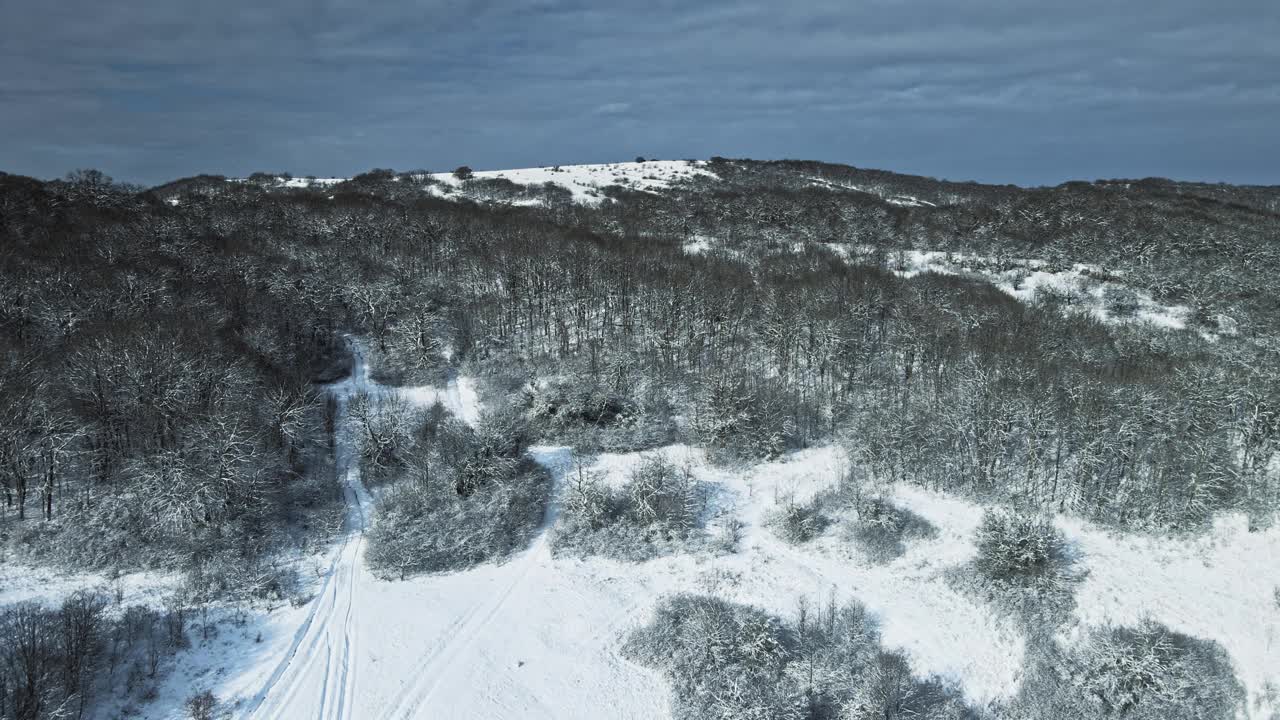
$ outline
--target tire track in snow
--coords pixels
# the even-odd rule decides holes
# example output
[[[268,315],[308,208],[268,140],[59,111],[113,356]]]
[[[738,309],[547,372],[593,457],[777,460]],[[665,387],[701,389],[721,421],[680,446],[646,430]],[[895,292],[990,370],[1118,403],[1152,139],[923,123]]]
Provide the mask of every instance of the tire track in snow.
[[[339,417],[345,418],[336,442],[339,463],[343,466],[343,492],[346,505],[343,539],[322,583],[317,601],[296,633],[285,655],[248,707],[245,718],[283,718],[313,715],[326,720],[342,720],[351,716],[355,693],[357,648],[359,635],[355,620],[356,591],[362,570],[363,544],[367,520],[365,507],[370,499],[362,484],[350,429],[345,422],[346,406],[351,396],[368,390],[368,369],[363,350],[355,340],[349,340],[353,358],[353,371],[349,379],[333,386],[330,391],[338,398]],[[314,708],[304,707],[308,700],[316,703]],[[323,644],[323,667],[319,664]]]

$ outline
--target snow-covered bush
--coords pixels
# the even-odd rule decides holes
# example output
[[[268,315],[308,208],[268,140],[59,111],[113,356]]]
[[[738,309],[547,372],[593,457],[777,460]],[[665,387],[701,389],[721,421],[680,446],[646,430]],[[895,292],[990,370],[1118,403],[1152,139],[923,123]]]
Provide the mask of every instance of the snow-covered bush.
[[[1136,626],[1093,629],[1080,641],[1066,648],[1046,634],[1028,651],[1028,668],[1023,686],[1010,708],[1012,716],[1047,718],[1081,718],[1149,720],[1231,720],[1243,709],[1245,695],[1224,649],[1216,643],[1178,633],[1151,621]]]
[[[1010,512],[988,510],[976,533],[977,552],[970,573],[956,572],[952,578],[961,588],[974,592],[1032,629],[1055,626],[1069,616],[1074,603],[1074,586],[1081,577],[1073,566],[1064,537],[1048,518],[1028,516]]]
[[[782,539],[791,544],[798,544],[806,542],[818,536],[831,524],[831,520],[824,512],[821,500],[816,497],[807,502],[786,501],[769,515],[766,522]]]
[[[1108,284],[1104,286],[1103,294],[1106,312],[1112,317],[1122,319],[1129,319],[1134,317],[1140,308],[1141,303],[1135,291],[1130,288],[1113,284]]]
[[[715,537],[715,547],[726,553],[733,553],[737,552],[744,526],[743,522],[738,517],[723,517],[718,525]]]
[[[787,664],[795,651],[795,637],[775,618],[754,608],[704,596],[678,595],[662,601],[651,624],[634,632],[624,647],[626,655],[639,663],[662,670],[672,684],[673,715],[678,718],[715,718],[751,720],[799,720],[805,717],[800,689],[786,673]]]
[[[611,374],[613,378],[608,384],[586,378],[571,377],[553,380],[541,385],[524,388],[523,399],[529,418],[532,433],[548,442],[568,444],[585,451],[628,452],[650,449],[670,443],[676,434],[670,406],[664,393],[655,391],[654,384],[645,380],[629,385],[624,379],[629,370],[623,366]]]
[[[404,577],[410,573],[454,570],[505,557],[526,546],[541,522],[545,509],[550,482],[545,470],[532,461],[516,463],[502,481],[476,487],[466,496],[458,494],[446,471],[442,471],[430,482],[403,482],[388,488],[375,506],[373,527],[368,531],[367,561],[373,569],[386,575]]]
[[[213,720],[218,703],[217,699],[212,692],[207,689],[196,693],[189,697],[186,702],[186,706],[191,720]]]
[[[412,384],[443,384],[448,378],[448,362],[445,357],[447,342],[443,339],[449,327],[438,302],[426,301],[397,311],[384,326],[379,325],[378,342],[370,345],[368,359],[374,380],[384,385],[394,386]]]
[[[553,536],[553,546],[556,551],[587,555],[601,555],[623,559],[642,560],[675,551],[700,534],[705,490],[688,467],[679,467],[657,454],[644,457],[621,487],[612,488],[600,477],[579,466],[568,478],[562,514]]]
[[[787,622],[751,607],[710,597],[682,594],[662,600],[652,623],[634,632],[624,645],[624,653],[633,660],[662,671],[672,684],[673,716],[697,720],[783,719],[808,720],[843,718],[858,720],[909,718],[957,719],[969,716],[957,693],[936,680],[916,678],[904,656],[883,650],[873,619],[859,603],[837,606],[833,601],[815,611],[802,600],[796,617]]]
[[[1023,585],[1032,584],[1051,576],[1067,562],[1064,537],[1047,518],[1030,517],[1002,511],[987,511],[976,535],[977,555],[975,562],[977,569],[991,580]]]
[[[393,477],[402,472],[415,444],[415,428],[422,425],[418,413],[397,395],[374,399],[364,395],[354,395],[347,405],[347,413],[361,457],[362,480],[367,484],[376,484]]]
[[[648,526],[660,525],[681,533],[687,533],[697,525],[704,501],[702,489],[689,467],[679,467],[657,454],[644,457],[632,472],[624,489],[629,501],[627,510],[636,524]]]
[[[551,483],[546,470],[524,454],[525,439],[521,425],[510,415],[501,413],[487,418],[476,431],[458,421],[448,421],[441,425],[428,453],[414,460],[416,470],[386,490],[375,505],[373,525],[368,532],[369,547],[366,558],[371,567],[384,575],[405,577],[409,573],[453,570],[503,558],[526,546],[544,519]]]
[[[847,526],[847,536],[875,562],[886,562],[902,555],[905,550],[905,542],[910,539],[933,537],[937,531],[928,521],[908,509],[893,503],[881,494],[867,493],[857,493],[852,503],[855,514]]]

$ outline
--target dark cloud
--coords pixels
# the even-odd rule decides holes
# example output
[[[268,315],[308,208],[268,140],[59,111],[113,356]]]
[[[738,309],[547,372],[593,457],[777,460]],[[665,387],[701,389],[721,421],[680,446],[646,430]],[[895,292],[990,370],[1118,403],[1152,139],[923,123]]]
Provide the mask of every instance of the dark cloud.
[[[1071,178],[1157,175],[1242,182],[1280,183],[1280,10],[1274,0],[1034,3],[1009,0],[828,2],[529,2],[394,1],[368,4],[342,0],[199,3],[180,0],[14,2],[0,3],[0,169],[48,177],[78,166],[98,166],[121,178],[151,183],[204,171],[239,175],[261,169],[345,175],[375,166],[405,168],[493,167],[708,155],[815,158],[962,179],[1048,184]]]

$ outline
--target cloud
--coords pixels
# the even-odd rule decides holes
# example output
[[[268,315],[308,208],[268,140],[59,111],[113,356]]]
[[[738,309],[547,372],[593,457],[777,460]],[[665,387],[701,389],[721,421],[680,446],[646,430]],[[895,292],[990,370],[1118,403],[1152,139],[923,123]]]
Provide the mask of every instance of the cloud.
[[[287,169],[299,174],[348,174],[372,167],[504,167],[618,160],[636,155],[806,157],[957,178],[1039,183],[1078,177],[1158,175],[1278,183],[1276,126],[1280,124],[1280,16],[1271,0],[1170,0],[1141,6],[1097,0],[1062,3],[978,0],[969,3],[823,0],[786,4],[757,0],[682,2],[392,0],[370,6],[345,0],[199,3],[189,0],[140,0],[116,4],[65,0],[55,3],[8,3],[0,11],[0,169],[47,177],[94,164],[121,178],[152,183],[205,171],[240,175],[258,169]]]

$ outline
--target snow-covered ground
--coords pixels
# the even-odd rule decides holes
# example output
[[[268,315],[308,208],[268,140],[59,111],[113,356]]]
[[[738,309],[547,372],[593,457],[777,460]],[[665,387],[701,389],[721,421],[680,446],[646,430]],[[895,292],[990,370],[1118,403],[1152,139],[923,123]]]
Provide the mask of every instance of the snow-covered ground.
[[[1141,323],[1156,328],[1178,330],[1186,328],[1191,309],[1186,306],[1162,304],[1145,291],[1125,284],[1120,273],[1091,264],[1075,263],[1069,266],[1055,266],[1042,260],[1019,258],[1001,258],[943,251],[911,250],[893,250],[888,253],[888,268],[898,276],[910,278],[928,272],[977,278],[985,281],[1022,302],[1030,304],[1054,299],[1060,302],[1063,311],[1088,314],[1105,323]],[[824,247],[845,258],[867,257],[874,249],[869,246],[857,246],[835,243],[823,243]],[[1219,334],[1232,334],[1226,326],[1219,328]]]
[[[414,405],[420,407],[428,407],[438,401],[457,417],[473,427],[479,422],[480,406],[473,377],[463,376],[452,376],[443,388],[431,386],[420,386],[396,389],[396,392]]]
[[[697,177],[717,178],[708,168],[706,161],[684,160],[650,160],[642,162],[628,162],[474,171],[470,178],[475,180],[504,179],[518,185],[534,187],[551,184],[569,191],[574,202],[595,205],[604,201],[603,189],[614,184],[636,191],[657,192]],[[429,174],[432,183],[424,185],[425,192],[444,198],[472,197],[466,182],[451,172]],[[275,179],[278,187],[327,189],[347,178],[299,178],[282,176]],[[540,202],[536,197],[515,204],[536,204]],[[231,178],[228,182],[250,182],[244,178]],[[427,178],[422,175],[416,175],[420,182]]]
[[[538,186],[548,183],[570,190],[575,203],[599,204],[603,199],[602,189],[611,185],[619,185],[633,190],[654,191],[666,189],[677,183],[701,176],[712,178],[717,177],[706,168],[707,163],[703,161],[650,160],[652,161],[578,165],[500,170],[474,171],[473,179],[505,179],[519,185]],[[456,193],[465,193],[465,182],[451,173],[436,173],[431,176],[449,190],[444,196]]]
[[[935,203],[908,195],[887,193],[882,188],[843,184],[834,182],[821,178],[810,178],[812,183],[820,186],[838,190],[849,190],[878,196],[889,204],[905,207],[938,207]]]
[[[290,178],[282,182],[285,187],[296,188],[326,187],[340,183],[345,181],[345,178]]]

